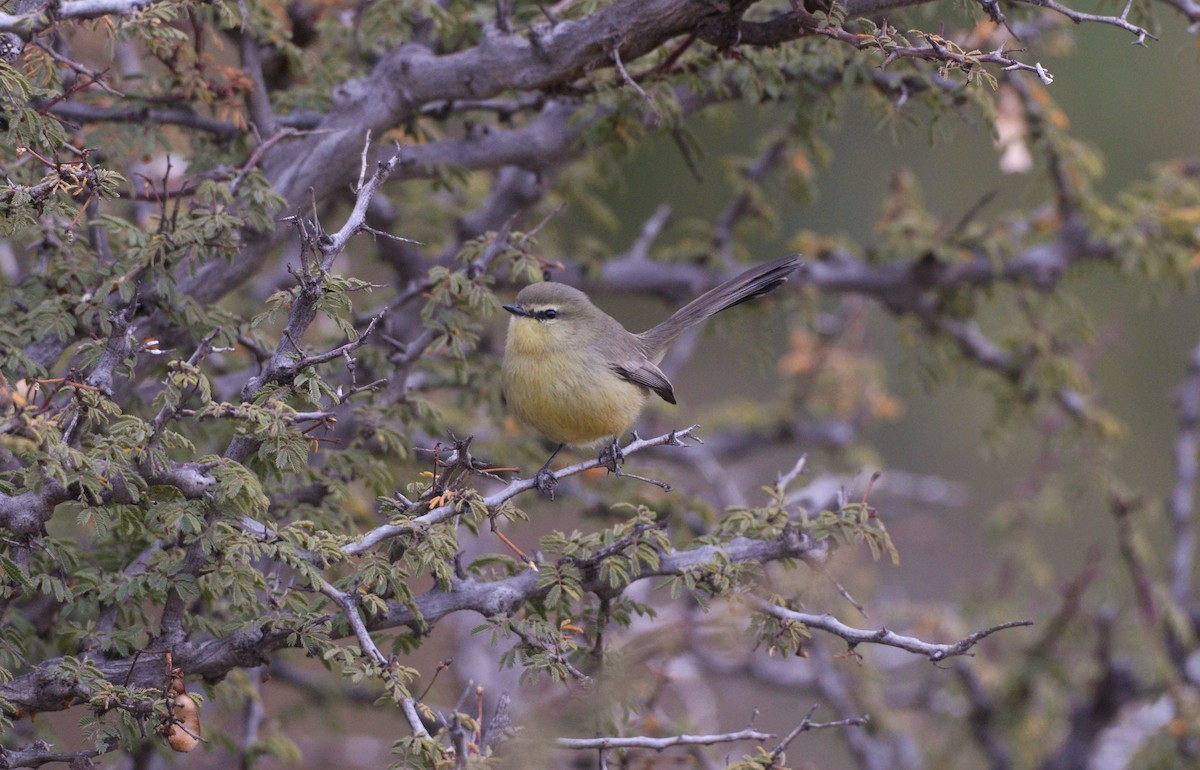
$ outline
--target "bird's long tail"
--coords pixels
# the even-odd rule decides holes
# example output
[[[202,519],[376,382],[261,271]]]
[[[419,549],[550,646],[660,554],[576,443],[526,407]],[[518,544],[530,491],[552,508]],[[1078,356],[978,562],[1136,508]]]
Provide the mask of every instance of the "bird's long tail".
[[[800,264],[800,254],[793,255],[756,266],[708,291],[679,310],[666,320],[639,336],[652,356],[660,355],[673,340],[689,328],[724,310],[767,293],[779,287]]]

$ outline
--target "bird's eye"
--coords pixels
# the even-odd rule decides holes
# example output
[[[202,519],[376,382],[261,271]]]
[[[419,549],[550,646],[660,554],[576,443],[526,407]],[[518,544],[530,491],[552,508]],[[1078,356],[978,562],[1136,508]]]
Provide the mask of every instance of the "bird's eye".
[[[548,308],[542,312],[543,318],[548,319],[553,319],[557,317],[558,311],[554,308]]]

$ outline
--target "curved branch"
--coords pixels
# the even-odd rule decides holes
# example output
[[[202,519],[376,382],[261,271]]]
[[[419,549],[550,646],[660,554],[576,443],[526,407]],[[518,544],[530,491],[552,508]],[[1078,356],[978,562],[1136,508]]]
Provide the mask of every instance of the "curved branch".
[[[745,596],[745,601],[765,613],[779,619],[822,630],[844,639],[852,648],[865,643],[895,647],[928,657],[930,661],[937,662],[947,658],[965,655],[981,640],[1001,630],[1034,625],[1032,620],[1012,621],[998,624],[974,633],[954,643],[944,644],[926,642],[918,638],[900,635],[885,628],[867,630],[850,627],[828,614],[816,614],[793,611],[754,596]]]
[[[619,40],[622,60],[628,63],[647,54],[667,40],[696,28],[702,21],[722,14],[713,4],[697,0],[621,0],[580,19],[531,26],[527,37],[488,31],[478,46],[440,57],[419,45],[405,46],[384,57],[368,79],[346,83],[339,91],[342,103],[320,127],[330,132],[273,154],[266,171],[278,192],[295,205],[312,185],[318,198],[350,181],[354,162],[344,151],[346,139],[400,125],[427,103],[463,100],[482,101],[508,92],[541,90],[573,80],[587,72],[612,67],[611,47],[596,42]],[[740,0],[731,4],[743,10],[755,0]]]
[[[201,130],[221,139],[229,139],[248,133],[232,122],[211,118],[197,113],[190,108],[106,107],[88,103],[62,101],[50,108],[49,113],[74,123],[118,123],[174,125]]]
[[[1136,44],[1145,45],[1146,38],[1158,41],[1157,37],[1144,28],[1128,21],[1127,17],[1132,5],[1132,0],[1127,3],[1123,12],[1118,16],[1099,15],[1077,11],[1053,0],[1013,0],[1014,2],[1043,7],[1062,15],[1066,17],[1077,24],[1088,22],[1115,26],[1137,36]]]

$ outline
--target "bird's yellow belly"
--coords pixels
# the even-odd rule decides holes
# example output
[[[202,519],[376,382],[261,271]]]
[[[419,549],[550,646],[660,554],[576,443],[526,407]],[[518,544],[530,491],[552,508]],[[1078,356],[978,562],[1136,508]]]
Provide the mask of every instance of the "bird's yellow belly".
[[[506,360],[503,372],[503,387],[508,406],[520,421],[555,442],[575,446],[589,446],[623,434],[633,426],[648,397],[647,390],[625,380],[609,369],[595,369],[578,360],[564,360],[567,356],[546,356],[540,360],[526,360],[517,366]]]

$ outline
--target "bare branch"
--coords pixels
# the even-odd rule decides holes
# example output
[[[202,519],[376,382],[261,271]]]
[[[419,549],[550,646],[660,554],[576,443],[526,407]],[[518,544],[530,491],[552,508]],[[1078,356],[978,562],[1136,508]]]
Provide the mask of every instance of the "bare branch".
[[[1156,595],[1155,584],[1145,553],[1131,519],[1145,506],[1145,500],[1138,498],[1128,498],[1116,492],[1110,492],[1109,503],[1116,522],[1119,553],[1130,575],[1142,621],[1149,627],[1157,625],[1162,614],[1159,600]]]
[[[612,46],[612,57],[614,65],[621,77],[623,83],[633,88],[642,98],[646,103],[652,115],[651,122],[652,125],[657,125],[662,121],[662,116],[652,99],[646,92],[626,70],[621,60],[620,53],[620,44]]]
[[[277,121],[270,104],[270,99],[263,72],[262,56],[259,42],[250,35],[243,31],[238,34],[241,51],[242,69],[250,78],[253,86],[246,99],[254,126],[259,135],[267,136],[276,134],[278,129]]]
[[[1013,58],[1001,48],[986,53],[978,52],[966,53],[939,35],[924,34],[926,46],[900,46],[893,43],[886,45],[878,38],[872,35],[859,35],[838,26],[827,24],[825,19],[809,12],[800,0],[791,0],[792,10],[806,34],[823,36],[858,49],[877,49],[886,53],[881,66],[886,66],[900,59],[926,60],[956,65],[966,72],[986,64],[996,65],[1007,71],[1025,71],[1035,74],[1047,84],[1053,79],[1040,64],[1031,65]]]
[[[867,725],[870,721],[868,716],[851,717],[827,722],[812,722],[812,717],[818,709],[818,705],[814,704],[800,723],[784,737],[771,753],[773,760],[777,763],[782,757],[788,746],[802,733],[814,730]]]
[[[174,125],[200,130],[226,140],[246,133],[233,123],[203,116],[186,107],[171,108],[133,107],[106,107],[88,103],[62,101],[50,108],[51,113],[66,120],[79,124],[94,123],[118,123]]]
[[[659,738],[642,736],[583,738],[559,738],[555,740],[555,745],[561,748],[578,750],[639,749],[649,749],[659,751],[676,746],[697,745],[706,745],[742,741],[753,741],[760,742],[773,739],[775,735],[748,728],[740,731],[718,734],[695,735],[683,734]]]
[[[925,656],[931,661],[936,662],[952,657],[966,655],[980,641],[996,632],[1010,628],[1034,625],[1032,620],[1012,621],[998,624],[972,634],[954,643],[942,644],[926,642],[917,638],[899,635],[885,628],[874,630],[858,629],[845,625],[831,615],[806,613],[786,609],[755,596],[745,596],[744,600],[761,611],[779,619],[802,624],[807,627],[819,629],[844,639],[852,648],[862,644],[877,644],[894,647]]]
[[[131,304],[110,315],[111,329],[103,353],[87,379],[87,383],[99,389],[101,393],[109,397],[113,395],[114,370],[128,358],[133,348],[133,336],[132,323],[135,302]]]
[[[320,354],[303,357],[298,363],[298,368],[302,369],[321,364],[346,355],[363,346],[379,322],[387,313],[386,307],[373,316],[366,328],[354,339]]]
[[[1127,3],[1122,13],[1118,16],[1106,16],[1076,11],[1054,0],[1013,0],[1016,2],[1043,7],[1067,17],[1077,24],[1084,23],[1096,23],[1115,26],[1124,30],[1136,36],[1135,44],[1144,46],[1147,39],[1158,41],[1158,38],[1143,27],[1133,24],[1127,19],[1132,3]]]
[[[861,701],[869,697],[865,691],[851,680],[851,671],[837,665],[824,643],[815,643],[808,647],[812,663],[808,668],[818,692],[835,713],[844,719],[855,718],[862,714]],[[864,770],[918,770],[919,766],[911,760],[915,754],[910,750],[913,740],[903,734],[895,733],[890,735],[884,730],[849,730],[841,734],[858,766]]]

